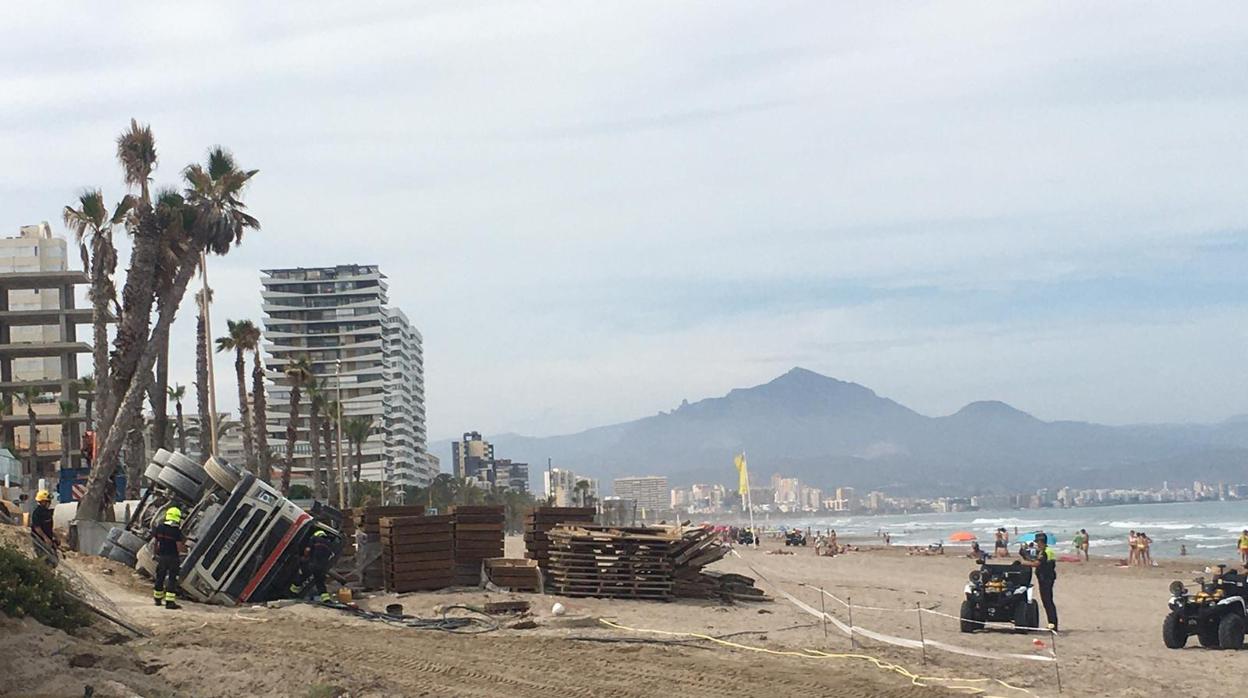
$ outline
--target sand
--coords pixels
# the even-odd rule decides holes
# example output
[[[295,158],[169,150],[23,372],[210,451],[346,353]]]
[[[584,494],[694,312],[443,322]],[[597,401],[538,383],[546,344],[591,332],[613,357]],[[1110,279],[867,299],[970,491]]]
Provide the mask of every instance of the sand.
[[[854,599],[856,624],[895,635],[918,638],[915,614],[866,611],[863,605],[903,609],[920,605],[956,614],[970,560],[954,557],[907,557],[901,550],[873,551],[821,559],[807,547],[790,556],[764,554],[782,547],[771,541],[762,551],[748,550],[715,566],[748,574],[751,564],[776,584],[759,583],[778,599],[773,603],[727,605],[706,601],[653,602],[583,599],[465,590],[399,595],[375,594],[360,603],[375,610],[397,601],[410,613],[430,617],[442,605],[515,599],[532,601],[537,629],[511,629],[470,637],[378,625],[327,609],[305,605],[233,609],[188,604],[181,612],[161,609],[129,578],[104,566],[75,565],[132,620],[153,630],[153,637],[110,646],[101,634],[81,640],[26,622],[7,621],[0,630],[1,694],[27,695],[32,685],[51,695],[82,696],[85,684],[95,685],[98,695],[295,696],[668,696],[912,696],[953,695],[943,689],[913,686],[909,679],[859,658],[806,658],[768,654],[712,645],[606,644],[576,638],[674,640],[681,638],[607,628],[598,617],[634,628],[733,636],[730,641],[780,652],[811,649],[851,654],[849,640],[832,631],[825,640],[822,625],[777,594],[776,586],[818,607],[818,593],[799,584],[822,585],[837,595]],[[1170,578],[1188,578],[1197,565],[1188,561],[1151,569],[1117,569],[1110,561],[1061,565],[1056,589],[1063,620],[1058,650],[1064,695],[1210,695],[1236,689],[1238,677],[1248,675],[1248,651],[1166,650],[1159,634]],[[867,640],[854,653],[877,657],[922,675],[1003,680],[1037,695],[1057,695],[1053,664],[977,659],[931,650],[924,666],[920,651],[883,645]],[[927,617],[923,627],[928,637],[986,650],[1031,654],[1031,637],[1001,632],[959,634],[955,621]],[[70,668],[69,659],[80,654],[99,655],[94,667]],[[1021,696],[1028,693],[982,681],[990,695]],[[557,600],[568,606],[568,617],[552,618],[549,606]],[[508,540],[509,554],[515,554],[519,540]]]

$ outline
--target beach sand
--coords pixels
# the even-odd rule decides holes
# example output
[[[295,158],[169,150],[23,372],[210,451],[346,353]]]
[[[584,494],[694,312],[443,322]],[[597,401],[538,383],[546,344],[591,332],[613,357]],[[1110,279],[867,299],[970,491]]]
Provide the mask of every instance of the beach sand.
[[[0,635],[0,667],[6,677],[0,693],[30,694],[32,685],[51,695],[81,695],[84,684],[96,685],[98,695],[126,695],[123,686],[141,695],[325,695],[532,696],[953,696],[926,678],[927,688],[864,657],[874,657],[919,675],[981,680],[964,684],[998,696],[1058,695],[1054,664],[1019,660],[997,661],[929,650],[925,666],[920,651],[863,640],[856,649],[831,627],[826,638],[821,623],[779,596],[781,588],[818,609],[819,593],[801,584],[819,586],[855,604],[854,624],[892,635],[918,638],[916,612],[869,611],[862,606],[912,610],[916,605],[956,615],[971,560],[953,555],[909,558],[902,549],[862,551],[831,558],[815,556],[812,548],[796,548],[793,555],[766,554],[784,545],[768,540],[762,550],[744,550],[713,567],[752,575],[751,566],[772,581],[758,581],[775,602],[726,605],[709,601],[652,602],[587,599],[465,590],[396,595],[373,594],[359,601],[369,609],[402,602],[407,613],[434,618],[443,605],[515,599],[531,601],[536,629],[509,629],[474,637],[390,627],[310,605],[235,609],[188,604],[174,613],[152,606],[149,594],[122,569],[108,573],[106,560],[79,567],[128,617],[152,629],[155,637],[119,644],[80,641],[28,622],[6,621]],[[1111,560],[1095,560],[1090,564],[1061,564],[1056,591],[1063,629],[1058,641],[1063,695],[1200,696],[1238,690],[1238,678],[1248,675],[1248,651],[1166,650],[1159,635],[1171,578],[1191,578],[1196,561],[1169,562],[1152,569],[1117,569]],[[993,652],[1033,653],[1032,636],[1003,632],[959,633],[954,620],[925,615],[924,632],[928,638]],[[689,645],[641,644],[688,640],[642,630],[723,636],[741,649],[704,642]],[[95,666],[71,668],[68,661],[83,654],[97,655]],[[844,656],[813,658],[774,654],[806,650]],[[508,555],[522,555],[521,540],[508,538]],[[567,606],[567,616],[552,617],[551,605],[557,601]],[[831,601],[827,609],[844,620],[848,614]],[[600,617],[635,630],[607,628]],[[994,681],[998,679],[1027,690],[1018,692]]]

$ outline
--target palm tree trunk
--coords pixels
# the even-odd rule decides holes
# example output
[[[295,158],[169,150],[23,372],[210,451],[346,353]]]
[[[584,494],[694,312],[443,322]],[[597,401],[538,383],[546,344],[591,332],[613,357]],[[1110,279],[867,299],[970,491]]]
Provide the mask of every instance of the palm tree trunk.
[[[357,485],[360,483],[362,474],[362,467],[363,455],[362,450],[363,440],[356,440],[356,464],[354,480]]]
[[[240,347],[236,347],[235,367],[237,384],[238,384],[240,421],[243,431],[243,447],[247,470],[254,474],[258,473],[258,465],[254,448],[253,435],[253,426],[251,420],[251,414],[248,403],[244,350]]]
[[[317,437],[320,431],[318,403],[314,400],[309,406],[309,430],[312,460],[313,480],[313,497],[324,501],[326,497],[326,488],[320,454],[320,441]]]
[[[168,363],[168,340],[162,347],[157,359],[155,375],[151,388],[150,399],[153,416],[153,447],[158,449],[162,448],[167,449],[169,445],[170,435],[167,411]]]
[[[117,402],[115,417],[108,421],[107,428],[102,431],[97,459],[104,467],[92,469],[86,485],[86,491],[77,508],[76,519],[94,521],[100,520],[105,491],[111,480],[128,428],[139,415],[145,390],[139,385],[128,385],[121,400]],[[192,248],[184,253],[177,266],[178,272],[171,285],[165,292],[167,301],[161,306],[149,341],[134,348],[140,354],[136,371],[149,372],[155,363],[160,345],[168,336],[178,305],[197,267],[198,251]]]
[[[327,418],[321,422],[321,437],[323,441],[328,474],[327,478],[328,498],[332,506],[338,507],[342,506],[338,496],[336,458],[332,444],[332,421]]]
[[[254,366],[252,377],[253,417],[256,449],[259,465],[258,477],[265,483],[270,483],[272,478],[270,456],[267,441],[267,401],[264,382],[265,378],[264,369],[259,348],[256,348],[254,358]]]
[[[93,407],[94,399],[91,397],[84,398],[85,404],[85,429],[90,430],[94,429],[93,421],[92,417],[93,413]]]
[[[37,416],[33,408],[33,404],[28,404],[29,434],[29,461],[30,483],[29,491],[33,491],[40,474],[38,469],[37,446],[38,431],[37,430]]]
[[[184,427],[184,419],[182,401],[178,399],[175,406],[176,411],[177,429],[178,435],[179,449],[182,453],[186,453],[186,439]]]
[[[294,461],[294,452],[297,435],[300,393],[299,385],[291,384],[289,420],[286,429],[286,466],[282,475],[280,489],[284,496],[288,494]]]
[[[200,459],[205,460],[213,453],[210,445],[211,433],[208,386],[207,330],[202,306],[199,311],[197,323],[196,374],[195,383],[200,430],[199,435],[199,440]]]
[[[126,442],[125,462],[126,466],[126,482],[125,495],[127,499],[138,499],[140,495],[141,483],[141,477],[146,461],[146,443],[142,429],[135,428],[129,432]]]
[[[134,378],[150,371],[162,343],[149,334],[157,271],[161,267],[160,240],[160,227],[150,203],[143,202],[136,212],[138,218],[129,266],[122,295],[123,316],[119,320],[111,365],[112,395],[108,410],[101,413],[103,430],[111,433],[125,396],[129,393]],[[141,368],[142,356],[152,350],[152,362],[145,368]],[[133,426],[133,414],[130,420],[119,425],[123,433]]]
[[[93,402],[98,403],[102,414],[107,412],[112,388],[110,373],[108,339],[109,309],[108,302],[116,294],[111,277],[112,271],[106,267],[104,242],[102,238],[94,245],[91,276],[92,292],[93,355],[95,382],[95,392],[93,397],[86,400],[87,429],[93,429],[92,416]]]

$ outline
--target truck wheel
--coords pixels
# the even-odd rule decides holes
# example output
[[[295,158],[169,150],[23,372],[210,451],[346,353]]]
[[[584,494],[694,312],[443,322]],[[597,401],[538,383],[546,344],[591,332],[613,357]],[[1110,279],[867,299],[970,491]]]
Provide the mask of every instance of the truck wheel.
[[[1213,649],[1219,648],[1218,629],[1218,624],[1208,623],[1198,626],[1197,635],[1199,642],[1202,647]]]
[[[1180,649],[1185,646],[1188,636],[1187,629],[1180,616],[1179,612],[1173,611],[1166,616],[1163,622],[1162,631],[1163,641],[1166,647],[1170,649]]]
[[[1245,622],[1243,617],[1235,613],[1227,613],[1218,624],[1218,636],[1219,644],[1222,649],[1229,649],[1238,650],[1243,648],[1245,633]]]
[[[241,479],[241,474],[234,465],[226,461],[211,457],[203,465],[204,471],[215,484],[228,492],[232,492]]]
[[[169,457],[168,467],[174,468],[182,474],[196,483],[202,485],[207,481],[208,477],[203,468],[193,460],[186,456],[177,452],[173,452]]]
[[[158,481],[171,490],[178,496],[190,502],[196,502],[202,487],[170,465],[162,469]]]
[[[976,611],[975,604],[969,598],[963,601],[960,610],[960,630],[964,633],[970,633],[984,628],[983,623],[974,619],[976,615]]]
[[[150,542],[139,550],[136,556],[136,570],[145,576],[154,579],[156,567],[156,563],[153,552],[154,542]]]
[[[123,549],[133,554],[137,554],[140,549],[145,545],[147,541],[132,532],[123,529],[117,540],[114,543],[114,547]]]
[[[137,561],[136,556],[131,552],[120,547],[114,546],[110,550],[107,558],[123,564],[130,567],[134,567]]]
[[[163,466],[152,461],[146,468],[144,472],[144,477],[149,483],[154,483],[158,481],[158,478]]]

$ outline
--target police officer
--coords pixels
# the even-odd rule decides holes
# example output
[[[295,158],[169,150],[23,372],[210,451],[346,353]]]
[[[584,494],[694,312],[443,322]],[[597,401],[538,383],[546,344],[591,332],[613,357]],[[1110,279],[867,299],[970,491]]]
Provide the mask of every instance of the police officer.
[[[1047,535],[1039,532],[1035,537],[1035,557],[1021,564],[1036,569],[1036,578],[1042,604],[1044,607],[1049,630],[1058,631],[1058,615],[1053,599],[1053,585],[1056,578],[1056,568],[1057,556],[1053,549],[1047,545]]]
[[[292,594],[299,595],[305,585],[310,580],[322,603],[327,603],[332,599],[326,588],[326,577],[328,573],[333,551],[329,538],[324,530],[317,529],[309,538],[300,560],[300,580],[291,584],[290,590]]]
[[[181,608],[176,602],[176,593],[180,563],[180,553],[185,552],[184,536],[180,528],[183,513],[175,506],[171,506],[165,511],[164,522],[156,527],[152,533],[155,547],[156,570],[154,578],[154,601],[157,606],[163,605],[169,609]]]

